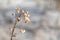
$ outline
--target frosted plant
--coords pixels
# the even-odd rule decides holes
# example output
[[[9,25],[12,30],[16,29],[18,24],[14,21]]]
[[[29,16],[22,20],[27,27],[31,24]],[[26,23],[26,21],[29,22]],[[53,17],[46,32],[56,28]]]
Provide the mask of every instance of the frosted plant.
[[[30,21],[29,17],[30,15],[29,16],[28,11],[26,11],[21,8],[17,8],[15,9],[16,13],[11,14],[15,17],[14,20],[15,18],[13,27],[10,28],[11,36],[10,40],[13,40],[13,37],[17,36],[14,34],[14,33],[16,26],[17,23],[23,20],[24,20],[27,25]],[[20,29],[20,32],[24,33],[26,31],[24,29]],[[22,17],[23,15],[24,19]]]

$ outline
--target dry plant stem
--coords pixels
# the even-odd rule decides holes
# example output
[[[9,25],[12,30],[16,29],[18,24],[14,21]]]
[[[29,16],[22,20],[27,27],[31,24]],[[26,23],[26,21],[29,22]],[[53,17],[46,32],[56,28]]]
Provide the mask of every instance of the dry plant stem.
[[[14,31],[15,31],[16,26],[17,22],[21,21],[21,18],[20,18],[22,14],[21,15],[20,14],[18,15],[15,14],[15,22],[13,27],[11,31],[11,37],[10,40],[13,40],[13,38],[15,35],[14,35]],[[22,12],[23,13],[24,19],[26,24],[27,23],[28,24],[30,22],[29,15],[27,11],[26,12],[23,10],[21,11],[21,9],[19,8],[16,9],[17,12],[19,13],[19,12]],[[25,32],[25,30],[21,30],[22,33],[24,33]],[[17,16],[18,16],[18,17]],[[17,17],[17,18],[16,17]]]
[[[17,21],[15,20],[14,26],[13,26],[11,34],[11,39],[9,40],[13,40],[14,31],[16,27]]]

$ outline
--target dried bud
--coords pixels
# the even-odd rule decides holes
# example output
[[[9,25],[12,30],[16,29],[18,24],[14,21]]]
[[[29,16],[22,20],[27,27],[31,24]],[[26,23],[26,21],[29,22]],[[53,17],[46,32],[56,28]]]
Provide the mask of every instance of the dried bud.
[[[16,8],[16,11],[19,13],[21,9],[20,8]]]
[[[20,32],[23,33],[26,31],[24,29],[20,29]]]
[[[27,17],[25,17],[25,23],[27,23],[27,25],[30,21],[31,20]]]
[[[24,17],[30,17],[30,15],[26,13],[24,13]]]
[[[27,17],[29,15],[26,13],[24,13],[24,16]]]
[[[27,16],[30,17],[29,13]]]
[[[25,17],[25,20],[31,21],[30,20],[28,17]]]
[[[22,20],[19,16],[17,19],[18,22]]]

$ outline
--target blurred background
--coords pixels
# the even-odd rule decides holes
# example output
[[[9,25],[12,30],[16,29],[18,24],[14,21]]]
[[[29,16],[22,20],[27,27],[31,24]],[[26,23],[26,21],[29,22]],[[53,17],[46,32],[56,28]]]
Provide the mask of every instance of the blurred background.
[[[28,24],[26,24],[22,22],[17,24],[17,27],[15,31],[16,33],[16,38],[15,36],[14,40],[60,40],[60,0],[0,0],[0,40],[10,40],[10,34],[9,27],[12,26],[13,26],[14,15],[13,17],[11,14],[14,13],[15,8],[18,7],[23,8],[23,9],[28,11],[30,15],[31,22]],[[22,28],[26,30],[26,32],[24,33],[19,32],[20,30],[20,28]]]

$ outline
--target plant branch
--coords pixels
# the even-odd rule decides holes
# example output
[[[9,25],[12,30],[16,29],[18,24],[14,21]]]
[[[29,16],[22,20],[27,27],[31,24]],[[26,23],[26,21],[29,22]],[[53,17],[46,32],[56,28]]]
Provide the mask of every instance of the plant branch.
[[[16,23],[16,19],[15,22],[11,32],[11,39],[9,40],[13,40],[14,31],[16,27],[17,21]]]

